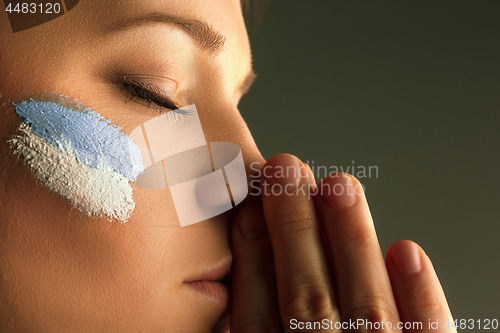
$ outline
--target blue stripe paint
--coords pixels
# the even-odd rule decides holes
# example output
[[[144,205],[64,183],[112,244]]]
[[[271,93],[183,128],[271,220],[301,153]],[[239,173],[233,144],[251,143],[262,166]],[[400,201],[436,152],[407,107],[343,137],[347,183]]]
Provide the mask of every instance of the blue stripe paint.
[[[52,145],[67,155],[71,150],[76,156],[78,161],[91,168],[96,169],[103,164],[130,180],[134,181],[138,175],[144,171],[140,150],[134,142],[115,125],[105,118],[88,108],[78,110],[50,101],[35,101],[31,99],[14,105],[17,114],[23,118],[26,124],[30,124],[34,134],[45,139]]]

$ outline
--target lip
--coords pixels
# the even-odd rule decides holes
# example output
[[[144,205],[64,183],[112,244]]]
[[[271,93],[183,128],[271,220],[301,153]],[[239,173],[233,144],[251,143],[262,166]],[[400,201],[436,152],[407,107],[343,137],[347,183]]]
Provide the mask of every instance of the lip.
[[[183,283],[194,290],[220,302],[228,302],[229,298],[229,289],[230,275],[232,260],[230,259],[223,262],[219,263],[192,276],[185,279]]]

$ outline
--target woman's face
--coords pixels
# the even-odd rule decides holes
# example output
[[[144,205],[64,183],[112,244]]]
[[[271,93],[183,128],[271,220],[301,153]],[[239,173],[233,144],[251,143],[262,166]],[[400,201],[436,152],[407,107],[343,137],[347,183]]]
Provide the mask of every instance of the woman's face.
[[[160,107],[132,95],[115,80],[126,75],[148,86],[153,86],[180,107],[195,103],[207,142],[233,142],[241,147],[248,175],[250,163],[263,161],[237,108],[238,102],[252,81],[251,54],[239,0],[188,1],[168,0],[81,1],[76,7],[55,20],[13,34],[6,14],[0,15],[0,94],[2,98],[0,130],[0,300],[0,327],[14,331],[63,332],[203,332],[221,329],[228,317],[228,293],[207,290],[214,286],[210,283],[186,283],[216,269],[213,278],[224,275],[231,263],[228,231],[235,209],[191,226],[180,227],[169,190],[144,190],[132,183],[135,208],[127,223],[111,222],[106,218],[89,217],[37,180],[23,162],[14,156],[7,142],[16,132],[21,120],[13,110],[12,103],[53,93],[77,100],[117,125],[127,134],[147,120],[159,115]]]

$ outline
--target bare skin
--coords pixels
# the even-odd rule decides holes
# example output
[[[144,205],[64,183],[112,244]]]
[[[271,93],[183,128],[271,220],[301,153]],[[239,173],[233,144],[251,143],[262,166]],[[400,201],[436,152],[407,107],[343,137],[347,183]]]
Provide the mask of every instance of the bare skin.
[[[291,155],[277,155],[265,163],[237,107],[252,78],[251,53],[239,1],[116,1],[82,1],[70,12],[48,23],[13,34],[6,16],[0,16],[0,93],[2,97],[0,133],[0,332],[208,332],[291,332],[290,320],[307,321],[365,319],[378,322],[419,321],[425,323],[422,332],[449,332],[445,330],[425,330],[428,320],[444,322],[452,317],[429,258],[417,245],[408,241],[397,242],[389,248],[384,262],[364,195],[360,190],[347,199],[332,195],[280,194],[265,192],[266,183],[282,182],[272,171],[297,161]],[[124,224],[86,216],[38,182],[20,160],[15,158],[7,142],[16,132],[21,120],[12,110],[11,103],[53,92],[78,100],[118,125],[127,133],[145,121],[159,114],[138,98],[126,103],[130,96],[110,82],[110,74],[128,74],[151,79],[171,95],[167,97],[180,106],[196,104],[207,141],[233,142],[241,146],[249,178],[268,168],[267,176],[260,175],[261,196],[249,195],[242,205],[227,213],[189,227],[179,226],[169,191],[147,191],[134,186],[135,210],[130,220]],[[186,285],[192,277],[218,266],[228,266],[233,261],[231,299],[209,297]],[[216,49],[201,44],[177,24],[164,22],[130,23],[139,17],[151,17],[152,12],[183,20],[201,20],[223,36],[224,46]],[[355,189],[359,182],[351,176],[324,178],[317,187],[338,182],[345,188],[348,178]],[[313,186],[313,180],[302,167],[302,177],[289,190],[304,184]],[[395,329],[390,332],[413,332]]]
[[[266,163],[261,176],[262,204],[249,205],[240,212],[233,226],[233,250],[234,258],[232,319],[232,330],[236,332],[292,332],[307,326],[299,326],[298,322],[322,322],[328,318],[327,325],[310,331],[317,332],[341,332],[329,321],[344,323],[355,322],[359,319],[372,322],[386,323],[384,332],[454,332],[441,326],[439,330],[428,328],[428,322],[438,320],[442,324],[452,318],[443,292],[430,260],[418,245],[410,241],[400,241],[390,245],[384,262],[369,209],[360,183],[353,176],[346,174],[333,174],[325,178],[316,186],[310,170],[291,154],[276,155]],[[298,181],[282,178],[280,170],[302,169]],[[397,329],[398,322],[420,322],[424,325],[418,329]],[[361,325],[358,330],[349,330],[350,326],[343,326],[349,331],[366,332]],[[311,188],[316,195],[308,195],[307,188]],[[283,185],[283,193],[279,192],[277,184]],[[388,321],[393,328],[388,330]],[[267,192],[264,183],[269,184]]]

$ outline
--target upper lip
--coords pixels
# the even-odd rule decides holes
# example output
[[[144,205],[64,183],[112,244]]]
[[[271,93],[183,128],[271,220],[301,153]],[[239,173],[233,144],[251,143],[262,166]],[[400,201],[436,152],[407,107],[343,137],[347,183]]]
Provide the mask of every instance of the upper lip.
[[[225,284],[229,284],[231,271],[232,259],[230,259],[218,263],[210,267],[204,269],[191,276],[184,280],[184,283],[199,281],[209,281],[220,282]]]

